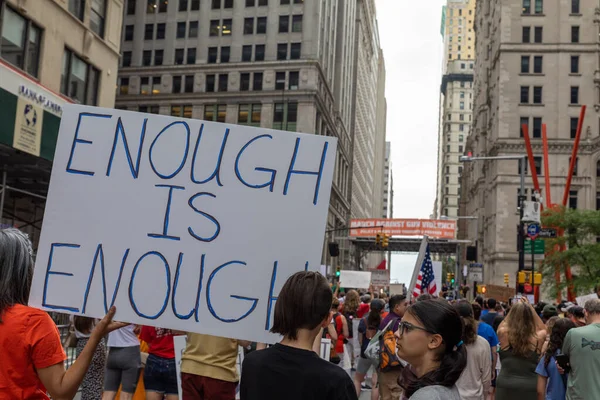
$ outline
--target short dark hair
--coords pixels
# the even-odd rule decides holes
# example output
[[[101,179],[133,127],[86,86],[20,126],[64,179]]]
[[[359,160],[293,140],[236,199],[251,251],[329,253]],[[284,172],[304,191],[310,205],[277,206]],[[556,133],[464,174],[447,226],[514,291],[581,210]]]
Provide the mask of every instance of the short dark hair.
[[[584,318],[585,316],[584,312],[584,308],[580,306],[573,306],[568,309],[568,313],[572,314],[574,317],[579,318]]]
[[[480,320],[482,309],[480,304],[476,302],[474,302],[473,304],[472,302],[473,313],[474,319],[478,321]]]
[[[487,308],[490,310],[494,310],[496,306],[497,303],[495,299],[494,298],[490,298],[488,299],[487,300]]]
[[[399,295],[393,295],[389,300],[389,307],[390,311],[393,311],[396,305],[400,304],[406,300],[406,297],[407,296],[398,294]]]
[[[419,295],[416,300],[417,301],[422,301],[429,300],[433,299],[433,296],[427,293],[425,293],[420,295]]]
[[[475,299],[475,302],[479,304],[482,308],[483,307],[484,301],[482,297],[481,296],[477,296]]]
[[[279,334],[296,341],[299,329],[315,329],[319,324],[323,322],[330,312],[332,305],[333,294],[326,279],[320,273],[309,271],[304,271],[293,274],[285,283],[280,292],[275,306],[273,326],[270,332]]]

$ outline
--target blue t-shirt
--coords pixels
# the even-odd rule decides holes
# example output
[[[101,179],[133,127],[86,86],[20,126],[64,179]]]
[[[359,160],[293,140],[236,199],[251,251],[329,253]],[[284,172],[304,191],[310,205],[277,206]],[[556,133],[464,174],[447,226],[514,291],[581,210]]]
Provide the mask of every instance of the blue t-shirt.
[[[489,325],[483,322],[479,322],[478,326],[478,330],[477,334],[487,340],[490,346],[490,347],[494,347],[498,345],[499,342],[496,334],[493,328]]]
[[[564,376],[561,375],[557,369],[554,355],[551,359],[546,367],[545,362],[545,358],[544,355],[538,364],[535,372],[539,375],[548,378],[545,399],[548,400],[564,400],[566,396],[566,384],[564,380]],[[555,354],[559,354],[558,350]]]

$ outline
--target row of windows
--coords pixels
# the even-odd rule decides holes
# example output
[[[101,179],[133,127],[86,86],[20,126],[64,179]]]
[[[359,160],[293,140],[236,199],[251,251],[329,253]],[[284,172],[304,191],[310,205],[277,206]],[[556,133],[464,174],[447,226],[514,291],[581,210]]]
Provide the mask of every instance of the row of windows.
[[[142,1],[146,1],[146,13],[151,14],[158,12],[159,13],[166,13],[168,8],[169,0],[140,0]],[[198,11],[200,8],[200,0],[179,0],[177,9],[181,12],[194,11]],[[210,0],[211,9],[229,9],[233,8],[234,0]],[[269,0],[245,0],[245,7],[264,6],[268,6]],[[137,0],[127,0],[126,11],[127,15],[134,15],[136,11]],[[304,0],[279,0],[281,5],[298,4],[302,4]],[[69,2],[76,2],[85,3],[85,0],[69,0]]]
[[[90,22],[89,26],[91,30],[101,37],[104,37],[106,12],[106,0],[93,0],[91,2],[89,18]],[[86,0],[68,0],[68,11],[81,21],[84,21],[86,6]]]
[[[533,56],[533,74],[539,74],[543,73],[543,56]],[[531,72],[531,65],[530,67],[531,55],[522,55],[521,58],[521,73],[527,74]],[[579,65],[580,58],[578,55],[572,55],[570,59],[570,73],[575,74],[580,74],[580,69]]]
[[[465,121],[465,114],[461,114],[463,113],[459,114],[459,121]],[[447,115],[447,121],[452,121],[452,115],[453,114],[449,113]],[[473,115],[469,114],[469,121],[472,121],[472,116]]]
[[[543,43],[543,27],[537,25],[534,29],[533,39],[533,43]],[[531,26],[523,26],[522,29],[522,43],[531,43],[532,38],[531,33]],[[580,26],[571,26],[571,43],[579,43],[580,39]]]
[[[543,104],[542,93],[543,95],[543,88],[540,86],[533,86],[533,91],[532,104]],[[520,104],[530,104],[530,86],[521,86],[520,91]],[[579,86],[571,86],[570,91],[570,105],[579,105]]]
[[[543,14],[543,0],[523,0],[522,13],[526,15],[531,14]],[[571,14],[580,14],[580,0],[571,0]]]
[[[529,134],[534,138],[542,138],[542,117],[533,117],[533,131],[529,130]],[[570,138],[575,139],[578,126],[579,118],[577,117],[570,117]],[[524,137],[523,129],[523,125],[525,125],[529,128],[530,117],[520,117],[519,124],[520,133],[520,137]]]

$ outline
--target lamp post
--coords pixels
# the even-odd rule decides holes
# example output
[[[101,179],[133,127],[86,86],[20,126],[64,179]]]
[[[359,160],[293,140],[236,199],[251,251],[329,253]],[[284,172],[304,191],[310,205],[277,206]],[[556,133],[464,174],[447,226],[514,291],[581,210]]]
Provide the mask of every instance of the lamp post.
[[[461,162],[470,162],[490,160],[518,160],[520,171],[520,186],[518,203],[519,211],[518,238],[517,243],[518,243],[519,263],[518,271],[525,269],[525,257],[524,250],[525,236],[523,231],[524,227],[522,220],[523,216],[523,203],[526,199],[525,194],[525,168],[527,157],[527,155],[517,155],[482,157],[474,157],[470,155],[466,156],[461,156],[459,160]]]

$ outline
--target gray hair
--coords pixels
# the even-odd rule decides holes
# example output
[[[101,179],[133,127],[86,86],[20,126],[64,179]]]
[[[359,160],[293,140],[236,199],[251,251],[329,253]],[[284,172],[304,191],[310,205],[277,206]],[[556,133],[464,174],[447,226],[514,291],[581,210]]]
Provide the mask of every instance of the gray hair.
[[[17,229],[11,228],[0,230],[0,322],[2,322],[2,315],[6,308],[10,307],[16,304],[21,304],[25,305],[28,303],[33,274],[33,270],[32,245],[27,235]]]
[[[588,314],[593,314],[600,315],[600,299],[591,299],[586,302],[584,307]]]

